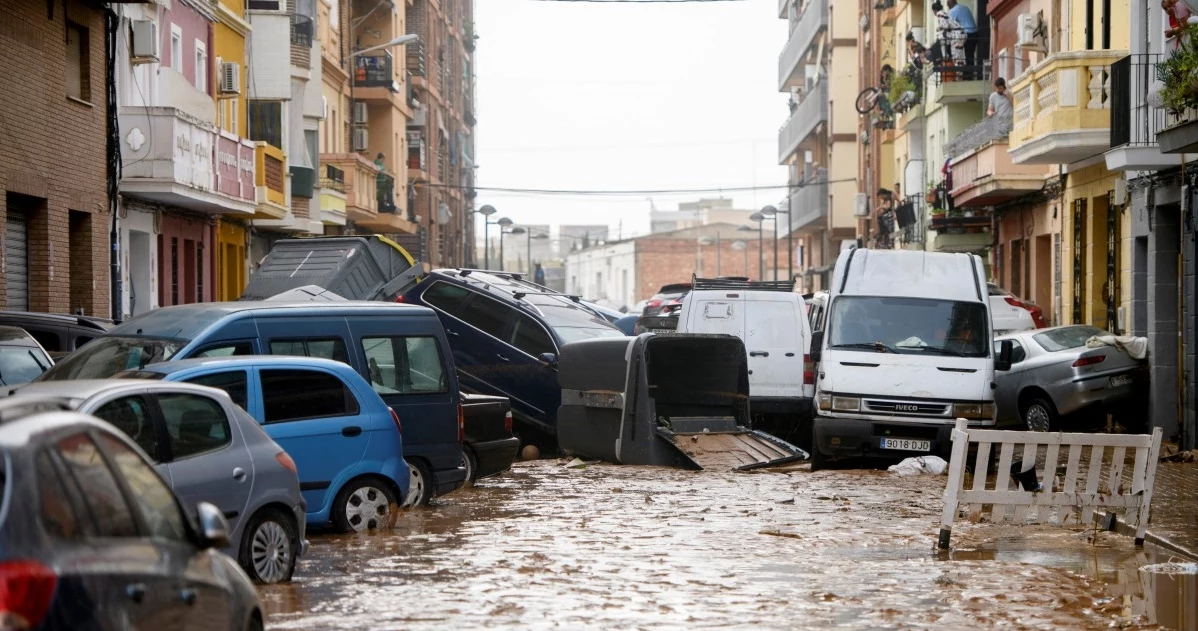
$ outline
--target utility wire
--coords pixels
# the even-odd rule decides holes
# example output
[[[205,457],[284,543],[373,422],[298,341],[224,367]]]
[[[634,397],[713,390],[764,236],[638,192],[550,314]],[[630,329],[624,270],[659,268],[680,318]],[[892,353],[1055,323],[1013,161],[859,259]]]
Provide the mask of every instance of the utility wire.
[[[599,190],[518,188],[512,187],[489,187],[481,186],[469,187],[460,185],[423,183],[420,185],[432,188],[469,190],[492,192],[558,195],[633,195],[707,193],[716,192],[743,192],[761,190],[801,189],[811,184],[827,184],[855,182],[857,178],[843,178],[841,179],[791,185],[786,184],[776,185],[662,189],[638,189],[634,190],[622,189]],[[535,0],[539,1],[588,1],[586,0]],[[640,0],[595,0],[599,1],[642,1]]]

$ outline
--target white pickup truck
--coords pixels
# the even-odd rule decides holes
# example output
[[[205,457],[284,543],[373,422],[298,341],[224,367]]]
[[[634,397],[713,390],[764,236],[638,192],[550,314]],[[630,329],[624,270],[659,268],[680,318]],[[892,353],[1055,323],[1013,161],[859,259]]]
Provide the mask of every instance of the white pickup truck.
[[[955,418],[964,418],[977,427],[995,425],[995,371],[1010,369],[1011,344],[1005,341],[997,354],[993,351],[990,308],[983,264],[977,255],[888,250],[851,249],[840,253],[825,302],[812,308],[817,330],[813,332],[812,355],[816,362],[815,403],[811,456],[813,469],[823,468],[829,460],[847,457],[895,459],[934,453],[947,457]]]

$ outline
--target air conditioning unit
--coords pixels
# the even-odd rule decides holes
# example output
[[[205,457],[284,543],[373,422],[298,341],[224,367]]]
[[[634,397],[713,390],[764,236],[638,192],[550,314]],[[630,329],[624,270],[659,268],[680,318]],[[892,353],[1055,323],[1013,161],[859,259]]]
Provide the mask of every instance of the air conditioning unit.
[[[865,193],[857,193],[855,196],[855,204],[854,215],[860,217],[865,217],[869,216],[869,196]]]
[[[133,64],[151,63],[160,61],[160,40],[158,36],[157,23],[149,20],[132,20],[131,25],[130,57]]]
[[[369,144],[369,133],[367,129],[353,129],[353,150],[356,152],[367,151]]]
[[[240,64],[236,62],[224,62],[220,64],[220,71],[218,87],[219,94],[226,95],[237,95],[241,93],[240,69]]]
[[[1024,13],[1017,16],[1017,46],[1025,50],[1044,52],[1045,48],[1039,39],[1041,24],[1038,14]]]
[[[355,124],[366,124],[368,120],[367,104],[362,101],[355,101],[353,105],[353,118]]]

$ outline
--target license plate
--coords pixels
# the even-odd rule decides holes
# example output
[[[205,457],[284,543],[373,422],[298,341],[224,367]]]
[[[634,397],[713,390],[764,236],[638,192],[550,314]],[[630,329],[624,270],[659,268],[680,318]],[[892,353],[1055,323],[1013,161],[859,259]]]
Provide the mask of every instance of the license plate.
[[[911,451],[931,451],[931,440],[919,440],[895,438],[880,438],[880,448],[885,449]]]
[[[657,333],[672,333],[676,331],[673,329],[658,328],[654,328],[649,330],[650,332]]]
[[[1133,383],[1133,375],[1118,375],[1110,378],[1110,387],[1117,387]]]

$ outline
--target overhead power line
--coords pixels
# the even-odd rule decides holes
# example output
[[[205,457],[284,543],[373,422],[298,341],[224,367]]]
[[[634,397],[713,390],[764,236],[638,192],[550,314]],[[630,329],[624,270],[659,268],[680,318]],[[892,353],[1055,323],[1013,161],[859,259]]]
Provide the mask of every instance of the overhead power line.
[[[772,185],[695,188],[655,189],[609,189],[605,190],[520,188],[514,187],[487,187],[483,186],[467,187],[457,185],[425,183],[421,185],[433,188],[456,189],[472,189],[477,191],[555,195],[629,195],[672,194],[739,192],[778,190],[803,188],[807,185]],[[831,184],[836,183],[855,182],[857,178],[844,178],[819,183]],[[573,0],[555,0],[559,1],[575,1]]]

